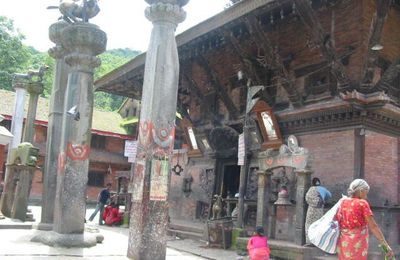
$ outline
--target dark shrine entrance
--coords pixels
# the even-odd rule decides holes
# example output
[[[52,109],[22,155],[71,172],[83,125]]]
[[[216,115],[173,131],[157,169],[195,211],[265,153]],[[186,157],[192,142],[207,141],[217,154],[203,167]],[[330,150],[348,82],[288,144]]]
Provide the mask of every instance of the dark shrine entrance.
[[[222,197],[225,198],[229,195],[230,197],[234,197],[234,196],[239,190],[240,170],[240,166],[236,165],[224,165],[223,170],[223,180],[221,186],[222,184]]]

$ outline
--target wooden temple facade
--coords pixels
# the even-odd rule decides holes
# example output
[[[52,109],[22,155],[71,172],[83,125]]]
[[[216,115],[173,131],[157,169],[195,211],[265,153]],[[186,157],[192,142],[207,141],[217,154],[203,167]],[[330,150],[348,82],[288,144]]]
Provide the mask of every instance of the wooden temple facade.
[[[224,214],[228,216],[233,208],[228,206],[241,186],[244,190],[244,226],[250,229],[256,225],[258,178],[258,154],[269,148],[277,148],[290,135],[295,135],[301,146],[307,148],[312,156],[312,177],[319,177],[334,196],[333,201],[337,201],[354,178],[364,178],[372,185],[369,198],[375,214],[391,245],[398,250],[400,239],[400,171],[399,167],[400,137],[400,0],[241,0],[219,14],[177,36],[180,65],[180,78],[177,110],[183,118],[177,120],[176,144],[188,148],[177,150],[172,165],[170,195],[170,220],[196,221],[210,218],[212,198],[219,194],[225,199]],[[267,186],[269,194],[267,213],[270,219],[274,211],[274,230],[269,232],[271,237],[294,242],[296,214],[295,206],[279,207],[275,212],[273,204],[283,186],[287,187],[291,204],[296,205],[296,175],[292,169],[282,168],[274,171]],[[145,52],[96,82],[96,90],[140,99],[143,80]],[[245,166],[238,166],[238,141],[245,128],[246,133]],[[262,85],[249,99],[247,92]],[[253,102],[255,107],[246,111]]]

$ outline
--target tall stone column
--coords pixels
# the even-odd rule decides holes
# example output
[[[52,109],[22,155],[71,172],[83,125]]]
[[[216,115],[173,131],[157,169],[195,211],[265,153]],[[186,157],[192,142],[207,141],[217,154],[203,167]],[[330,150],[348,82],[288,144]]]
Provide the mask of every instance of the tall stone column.
[[[306,206],[305,195],[310,186],[311,182],[311,171],[307,170],[296,170],[295,173],[297,176],[296,200],[296,212],[295,235],[295,243],[299,245],[305,244],[305,224],[306,212],[307,208]]]
[[[65,92],[67,85],[69,66],[65,63],[64,58],[66,54],[66,50],[62,47],[61,36],[62,30],[69,24],[64,21],[59,21],[59,22],[52,24],[49,29],[49,39],[56,44],[54,47],[49,50],[49,55],[56,60],[53,85],[50,103],[49,115],[47,132],[46,153],[44,168],[41,220],[39,224],[39,229],[51,230],[52,228],[54,213],[54,204],[56,195],[57,177],[57,159],[60,152],[61,140],[61,131]]]
[[[39,82],[30,82],[27,86],[27,90],[29,94],[29,102],[24,134],[23,141],[26,142],[33,143],[33,139],[35,131],[34,123],[36,116],[38,99],[40,94],[43,93],[44,87],[43,88],[43,83]]]
[[[270,183],[270,179],[272,172],[268,171],[264,172],[262,171],[258,171],[258,191],[257,208],[256,225],[259,226],[263,226],[265,231],[269,229],[267,229],[268,219],[268,214],[269,196],[269,192],[268,188]]]
[[[147,18],[153,23],[153,27],[148,51],[146,57],[139,129],[138,149],[132,185],[133,189],[128,251],[128,258],[146,260],[160,260],[166,258],[166,234],[168,222],[168,194],[170,161],[172,157],[172,153],[175,131],[175,116],[176,110],[179,73],[179,62],[175,37],[175,30],[178,24],[185,19],[186,14],[182,8],[189,0],[146,0],[151,6],[146,9],[145,13]]]
[[[15,77],[13,82],[13,86],[16,92],[14,112],[12,118],[11,128],[11,132],[14,136],[8,148],[8,153],[6,167],[6,173],[4,183],[4,189],[1,197],[0,204],[0,210],[6,217],[11,217],[11,212],[14,194],[15,185],[14,176],[14,172],[10,170],[9,163],[11,153],[10,152],[12,148],[16,148],[21,142],[22,132],[23,128],[24,108],[24,103],[26,92],[26,84],[25,80]]]
[[[23,128],[24,110],[25,98],[27,90],[27,83],[22,80],[16,79],[14,79],[13,83],[13,87],[15,90],[16,94],[15,99],[15,103],[14,112],[12,118],[11,128],[11,132],[14,136],[10,144],[9,149],[10,150],[17,147],[21,142]]]
[[[91,133],[91,129],[93,110],[93,69],[100,65],[100,60],[96,56],[105,51],[107,38],[105,33],[96,26],[88,23],[77,23],[72,26],[66,27],[63,31],[61,38],[65,47],[70,54],[65,57],[65,62],[70,66],[70,70],[64,104],[64,111],[69,111],[63,115],[61,145],[58,163],[58,171],[57,190],[55,206],[55,217],[53,230],[61,234],[82,233],[84,229],[85,207],[85,195],[88,173]]]
[[[91,234],[84,234],[85,202],[85,194],[88,175],[91,134],[91,127],[93,111],[93,70],[100,65],[100,59],[95,56],[105,51],[107,38],[105,33],[95,25],[89,23],[77,22],[62,30],[61,39],[63,45],[69,54],[65,56],[65,61],[70,67],[66,92],[64,102],[64,110],[62,128],[60,153],[58,157],[57,186],[55,202],[53,232],[46,232],[45,238],[40,241],[46,244],[69,247],[87,247],[94,246],[102,237]]]

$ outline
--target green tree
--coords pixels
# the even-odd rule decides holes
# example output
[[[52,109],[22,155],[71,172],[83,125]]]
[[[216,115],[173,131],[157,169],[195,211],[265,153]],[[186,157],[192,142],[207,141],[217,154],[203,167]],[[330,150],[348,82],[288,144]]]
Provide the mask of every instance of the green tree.
[[[140,53],[141,52],[135,51],[127,48],[121,49],[115,49],[109,50],[99,56],[102,63],[100,67],[96,69],[95,74],[95,80],[101,77],[124,64]],[[124,101],[124,97],[103,92],[95,92],[94,104],[97,109],[108,111],[114,111],[118,109]]]
[[[24,37],[21,33],[14,28],[13,20],[3,16],[0,16],[0,88],[11,90],[12,88],[12,74],[18,72],[22,72],[26,67],[30,57],[29,49],[21,43]]]

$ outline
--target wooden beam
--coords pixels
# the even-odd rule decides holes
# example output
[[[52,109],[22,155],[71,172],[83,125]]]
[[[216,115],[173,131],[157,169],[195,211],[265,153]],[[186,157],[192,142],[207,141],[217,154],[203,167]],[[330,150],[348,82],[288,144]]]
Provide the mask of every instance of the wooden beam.
[[[238,116],[238,110],[234,104],[232,100],[222,84],[220,82],[217,73],[213,71],[207,60],[201,55],[199,55],[196,59],[197,63],[203,68],[212,85],[213,85],[216,90],[217,94],[220,98],[228,110],[230,114],[233,118],[237,118]]]
[[[386,70],[380,79],[375,85],[377,90],[381,90],[386,92],[390,92],[389,90],[394,88],[393,84],[396,78],[399,77],[400,69],[400,58],[397,58]]]
[[[199,88],[197,84],[194,80],[187,72],[187,70],[182,70],[182,77],[188,82],[188,86],[191,94],[192,95],[197,99],[199,100],[201,108],[204,109],[213,121],[213,122],[218,121],[218,118],[214,111],[211,108],[210,103],[204,95]],[[183,66],[181,67],[185,67],[187,66]]]
[[[331,65],[331,71],[335,77],[337,81],[339,90],[342,91],[346,90],[350,83],[350,81],[346,73],[344,66],[338,58],[334,47],[332,43],[331,34],[326,33],[315,14],[310,4],[310,0],[293,0],[296,4],[296,8],[304,24],[308,27],[310,31],[314,41],[320,49],[322,53],[325,58]]]
[[[390,9],[391,0],[377,0],[376,2],[377,8],[375,13],[372,19],[370,33],[369,32],[368,48],[366,54],[362,74],[363,77],[361,83],[361,88],[367,90],[371,90],[374,86],[372,83],[374,72],[375,63],[379,55],[379,50],[373,50],[373,47],[380,44],[383,29],[389,9]]]
[[[303,105],[302,98],[297,90],[279,56],[275,54],[271,40],[266,36],[258,22],[258,20],[253,16],[249,16],[245,18],[245,23],[250,33],[254,38],[255,42],[258,47],[264,51],[265,58],[268,63],[279,78],[280,82],[288,94],[288,98],[294,107],[300,107]]]
[[[229,42],[236,56],[240,59],[244,73],[251,81],[251,85],[262,85],[262,81],[258,75],[249,55],[246,55],[245,51],[242,49],[240,44],[237,38],[233,35],[232,31],[224,30],[224,36]]]

